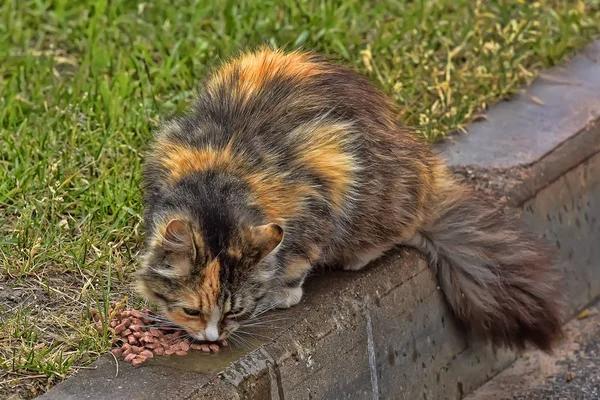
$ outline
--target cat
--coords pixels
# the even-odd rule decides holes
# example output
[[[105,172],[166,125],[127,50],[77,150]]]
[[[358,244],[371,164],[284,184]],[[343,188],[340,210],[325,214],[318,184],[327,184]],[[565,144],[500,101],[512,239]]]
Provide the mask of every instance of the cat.
[[[269,309],[292,307],[302,299],[304,280],[315,265],[340,266],[347,270],[359,270],[397,245],[413,246],[427,255],[447,301],[459,321],[496,345],[522,349],[529,343],[549,352],[554,338],[561,333],[560,276],[547,248],[532,234],[520,228],[516,216],[495,206],[495,201],[456,181],[432,149],[398,121],[398,106],[361,75],[312,52],[285,52],[266,47],[242,54],[223,64],[203,85],[189,113],[166,121],[157,131],[144,164],[144,220],[147,244],[138,278],[141,292],[162,307],[168,318],[198,340],[223,340],[238,328],[240,321]]]

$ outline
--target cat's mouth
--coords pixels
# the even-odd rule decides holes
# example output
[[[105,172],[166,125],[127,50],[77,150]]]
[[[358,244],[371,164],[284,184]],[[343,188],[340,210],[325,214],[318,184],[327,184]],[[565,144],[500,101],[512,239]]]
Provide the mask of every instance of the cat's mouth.
[[[199,341],[216,342],[224,340],[230,337],[231,334],[237,330],[241,326],[238,322],[232,319],[225,318],[220,324],[219,328],[214,327],[213,329],[207,328],[202,331],[193,331],[188,327],[184,327],[192,338]]]

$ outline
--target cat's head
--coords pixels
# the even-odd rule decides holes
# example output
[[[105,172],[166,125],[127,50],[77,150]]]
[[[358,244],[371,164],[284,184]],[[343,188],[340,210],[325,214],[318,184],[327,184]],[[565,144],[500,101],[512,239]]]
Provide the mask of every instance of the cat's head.
[[[157,223],[143,259],[143,266],[139,274],[139,288],[143,295],[156,302],[171,321],[187,330],[195,339],[214,341],[223,339],[239,327],[239,320],[249,316],[254,312],[260,299],[267,293],[266,285],[274,272],[266,258],[273,254],[283,238],[283,229],[274,223],[256,226],[241,225],[229,232],[225,243],[221,240],[217,249],[214,236],[219,232],[206,232],[200,221],[178,215],[164,218],[164,222]]]

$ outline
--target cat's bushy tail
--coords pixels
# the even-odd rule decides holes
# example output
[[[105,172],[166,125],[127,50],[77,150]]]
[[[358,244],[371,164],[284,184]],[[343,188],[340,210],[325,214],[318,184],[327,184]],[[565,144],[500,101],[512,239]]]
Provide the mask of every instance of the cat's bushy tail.
[[[490,339],[493,343],[519,349],[530,343],[545,351],[550,351],[553,339],[561,332],[560,274],[553,263],[552,254],[533,234],[520,229],[516,216],[495,206],[492,197],[488,198],[456,182],[445,174],[436,186],[436,199],[432,221],[415,236],[410,244],[427,254],[436,273],[441,287],[449,304],[457,317],[476,332]]]

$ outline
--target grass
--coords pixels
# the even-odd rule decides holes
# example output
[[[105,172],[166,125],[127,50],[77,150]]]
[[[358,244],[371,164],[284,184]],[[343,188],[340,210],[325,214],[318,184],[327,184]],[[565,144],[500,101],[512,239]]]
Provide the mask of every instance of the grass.
[[[535,77],[542,68],[557,64],[600,33],[600,1],[499,1],[449,0],[417,1],[316,0],[195,2],[178,0],[147,2],[89,0],[85,1],[6,0],[0,6],[0,397],[11,392],[28,399],[84,366],[109,347],[108,335],[95,332],[87,320],[88,306],[105,307],[109,299],[139,301],[131,292],[130,284],[142,238],[139,180],[141,161],[152,130],[159,119],[186,107],[196,85],[217,62],[241,49],[267,42],[287,49],[302,47],[324,52],[368,76],[404,107],[401,118],[416,128],[418,134],[431,141],[463,128],[491,103],[508,96]]]

